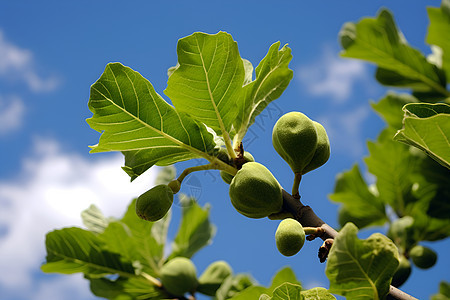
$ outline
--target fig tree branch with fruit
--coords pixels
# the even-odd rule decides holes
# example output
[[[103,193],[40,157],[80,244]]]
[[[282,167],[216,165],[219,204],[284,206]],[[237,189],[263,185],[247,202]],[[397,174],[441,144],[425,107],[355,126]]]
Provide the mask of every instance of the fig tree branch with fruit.
[[[86,122],[101,134],[98,144],[91,147],[93,152],[121,151],[125,158],[124,171],[134,180],[154,165],[166,166],[193,159],[204,159],[204,164],[186,168],[177,178],[173,167],[164,168],[153,187],[132,201],[122,219],[106,218],[94,205],[81,214],[86,228],[66,228],[48,233],[46,240],[47,258],[41,270],[66,274],[83,273],[94,295],[109,299],[194,299],[201,294],[220,300],[271,299],[335,299],[333,293],[351,299],[416,299],[398,289],[411,275],[411,262],[419,268],[431,268],[437,261],[437,254],[420,242],[442,240],[450,235],[449,203],[450,195],[450,97],[447,85],[450,77],[449,36],[439,34],[441,30],[450,29],[450,0],[443,0],[441,8],[429,8],[430,25],[427,41],[441,49],[428,58],[407,43],[388,10],[382,9],[376,17],[345,24],[340,33],[343,57],[367,60],[377,65],[376,78],[381,84],[409,89],[411,94],[390,93],[372,106],[388,123],[376,141],[368,143],[369,155],[365,160],[368,170],[376,179],[373,184],[367,184],[357,165],[337,177],[331,200],[342,204],[339,210],[339,233],[318,217],[312,208],[302,204],[300,186],[302,178],[328,161],[331,147],[325,128],[302,112],[288,112],[277,121],[272,131],[272,144],[276,151],[292,169],[292,193],[287,193],[271,171],[247,151],[243,138],[260,113],[273,101],[279,98],[293,77],[289,64],[292,57],[290,48],[277,42],[271,45],[267,54],[254,70],[251,62],[240,57],[237,45],[229,33],[208,34],[197,32],[179,40],[177,46],[178,64],[170,69],[165,95],[170,98],[172,106],[156,92],[151,83],[137,72],[119,63],[110,63],[92,87],[88,106],[94,115]],[[304,289],[289,267],[278,271],[269,287],[259,286],[248,274],[234,274],[230,265],[222,260],[214,261],[200,275],[190,258],[212,240],[215,230],[209,219],[208,206],[202,207],[193,198],[179,193],[187,174],[214,169],[229,186],[229,199],[237,212],[251,219],[266,218],[279,222],[275,237],[275,244],[280,253],[289,257],[297,255],[306,242],[319,237],[324,242],[318,250],[319,262],[325,262],[329,288]],[[167,254],[167,235],[174,196],[182,203],[182,216],[178,231]],[[358,229],[386,224],[390,227],[386,235],[377,232],[364,240],[357,237]],[[449,283],[442,282],[440,294],[444,295]]]

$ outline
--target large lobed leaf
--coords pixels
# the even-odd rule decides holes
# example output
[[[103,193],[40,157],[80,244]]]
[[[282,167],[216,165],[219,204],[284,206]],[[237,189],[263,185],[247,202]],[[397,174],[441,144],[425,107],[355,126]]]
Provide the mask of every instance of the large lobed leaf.
[[[326,274],[330,282],[330,287],[329,291],[343,296],[350,300],[355,299],[383,299],[388,294],[390,285],[391,279],[399,263],[398,256],[398,250],[395,245],[390,239],[383,235],[378,233],[373,234],[367,240],[361,240],[357,238],[358,229],[354,224],[349,223],[344,226],[335,240],[329,254],[326,269]]]
[[[222,32],[213,35],[198,32],[177,41],[178,67],[170,75],[165,93],[172,101],[177,110],[185,112],[212,128],[219,134],[230,131],[237,113],[235,96],[239,93],[243,85],[245,73],[242,59],[239,54],[237,44],[228,33]]]
[[[237,134],[236,143],[240,143],[250,126],[254,123],[255,119],[267,106],[271,102],[281,96],[288,85],[293,76],[293,71],[289,69],[289,62],[292,60],[291,49],[286,45],[279,49],[280,41],[272,44],[266,56],[261,61],[255,70],[256,76],[255,80],[251,81],[252,75],[251,73],[253,69],[247,65],[247,73],[250,80],[244,87],[237,103],[238,109],[238,113],[234,125]]]
[[[409,46],[402,34],[398,29],[391,13],[387,9],[382,9],[379,13],[376,18],[365,18],[360,20],[357,24],[353,23],[346,23],[341,30],[340,35],[340,40],[344,50],[341,55],[344,57],[355,58],[369,61],[378,65],[376,78],[383,84],[393,86],[413,88],[415,91],[428,92],[432,91],[437,92],[443,95],[449,95],[445,88],[446,84],[445,73],[435,65],[428,62],[424,56],[417,50]]]
[[[428,14],[430,20],[430,24],[428,29],[427,42],[430,44],[439,46],[443,50],[442,59],[442,66],[446,73],[447,77],[447,82],[450,82],[450,38],[448,33],[450,32],[450,0],[442,0],[440,8],[429,7],[427,8]]]
[[[402,129],[398,131],[394,138],[396,140],[416,147],[424,151],[435,160],[442,165],[450,169],[450,106],[442,103],[436,104],[417,103],[415,104],[408,104],[403,107],[404,115],[403,123],[404,125]]]
[[[202,124],[200,124],[185,114],[179,113],[155,92],[151,83],[135,71],[118,63],[110,63],[106,68],[101,77],[92,85],[89,106],[94,116],[86,121],[94,129],[102,133],[98,144],[92,147],[92,152],[115,151],[123,151],[125,155],[125,170],[130,176],[132,180],[144,172],[154,164],[167,165],[180,161],[198,157],[205,157],[214,147],[213,137]]]

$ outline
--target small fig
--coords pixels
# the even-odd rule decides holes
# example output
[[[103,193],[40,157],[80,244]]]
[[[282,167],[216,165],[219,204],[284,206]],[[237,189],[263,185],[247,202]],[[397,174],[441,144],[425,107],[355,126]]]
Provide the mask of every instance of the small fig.
[[[183,257],[175,257],[167,262],[161,269],[160,276],[161,282],[165,290],[172,294],[176,296],[183,296],[185,293],[194,291],[197,288],[198,282],[196,275],[196,270],[195,266],[190,259]]]
[[[420,245],[416,245],[410,250],[409,255],[413,262],[418,268],[425,269],[431,268],[436,263],[437,259],[437,254],[431,249]]]
[[[301,224],[296,220],[291,218],[287,218],[280,222],[275,234],[276,245],[280,253],[286,256],[291,256],[297,254],[303,246],[305,241],[305,232]]]
[[[209,296],[214,296],[221,285],[226,278],[232,274],[232,270],[228,263],[224,261],[216,261],[208,266],[202,274],[199,279],[199,284],[197,290],[199,292]]]
[[[173,201],[173,193],[171,188],[167,185],[158,185],[139,196],[137,200],[135,205],[136,209],[136,213],[140,218],[145,220],[154,222],[164,217],[165,214],[167,213],[171,206]]]
[[[315,169],[325,164],[328,160],[330,156],[330,145],[329,141],[328,136],[324,127],[320,123],[313,121],[316,129],[318,139],[317,140],[317,146],[313,156],[311,160],[307,166],[303,169],[302,174],[306,174],[306,173]]]
[[[220,171],[220,175],[222,179],[225,183],[230,184],[234,176],[222,170]],[[245,151],[243,156],[245,161],[245,163],[250,162],[254,162],[255,160],[251,153],[247,151]]]
[[[298,112],[289,112],[281,117],[274,126],[272,134],[272,139],[273,145],[278,154],[289,164],[294,173],[298,173],[303,174],[303,170],[311,161],[316,151],[318,138],[316,127],[311,119],[302,113]]]
[[[395,287],[400,287],[409,277],[411,273],[411,265],[409,261],[405,256],[401,255],[399,259],[399,264],[395,273],[392,279],[391,285]]]
[[[233,205],[238,212],[250,218],[261,218],[266,217],[281,210],[283,202],[282,189],[279,183],[269,170],[262,164],[255,162],[249,162],[244,164],[231,181],[229,192],[230,198]]]

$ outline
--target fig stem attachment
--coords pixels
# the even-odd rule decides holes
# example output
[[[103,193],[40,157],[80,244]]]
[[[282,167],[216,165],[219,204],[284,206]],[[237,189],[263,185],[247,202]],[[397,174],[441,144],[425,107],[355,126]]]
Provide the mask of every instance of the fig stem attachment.
[[[223,136],[226,148],[229,155],[232,160],[236,159],[237,157],[236,153],[232,145],[229,133],[228,132],[224,132]]]
[[[214,169],[223,170],[230,174],[234,175],[237,173],[237,169],[223,162],[218,159],[214,159],[211,163],[203,165],[186,168],[180,175],[177,179],[181,184],[182,182],[186,176],[193,172]]]
[[[302,174],[300,173],[295,173],[294,181],[292,189],[292,196],[296,199],[300,199],[299,188],[302,177]]]
[[[144,272],[143,271],[140,275],[148,281],[155,286],[160,288],[162,287],[162,283],[157,279],[150,275]]]

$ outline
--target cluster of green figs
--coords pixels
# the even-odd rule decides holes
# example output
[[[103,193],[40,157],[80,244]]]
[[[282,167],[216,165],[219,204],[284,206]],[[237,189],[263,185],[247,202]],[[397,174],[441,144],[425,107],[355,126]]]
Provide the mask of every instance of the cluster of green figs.
[[[328,159],[330,155],[330,146],[328,137],[324,128],[320,123],[313,121],[301,112],[289,112],[279,118],[274,126],[272,134],[272,142],[276,151],[289,165],[296,176],[305,174],[323,165]],[[220,174],[223,181],[230,185],[229,194],[232,204],[237,211],[248,218],[262,218],[277,214],[282,211],[283,201],[282,187],[272,173],[262,164],[255,161],[254,157],[248,152],[244,152],[243,156],[244,162],[234,176],[222,170]],[[136,213],[142,219],[154,222],[164,217],[172,205],[174,193],[178,193],[181,184],[177,179],[166,185],[158,185],[141,195],[136,202]],[[285,219],[280,223],[275,236],[277,247],[282,254],[288,256],[296,254],[302,248],[305,238],[305,233],[300,223],[293,219]],[[217,158],[230,165],[235,166],[234,160],[229,157],[225,148],[220,148],[217,152]]]

